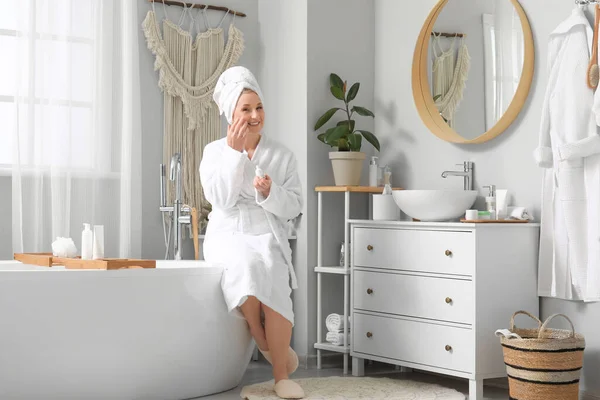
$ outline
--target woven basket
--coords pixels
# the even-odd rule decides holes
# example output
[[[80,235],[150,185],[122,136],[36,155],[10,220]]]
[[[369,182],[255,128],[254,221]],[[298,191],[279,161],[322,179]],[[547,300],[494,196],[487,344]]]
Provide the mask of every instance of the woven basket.
[[[543,323],[537,318],[525,311],[518,311],[512,316],[510,331],[519,335],[523,339],[508,339],[502,336],[501,341],[509,383],[509,400],[579,400],[579,382],[581,369],[583,365],[583,356],[585,345],[585,338],[580,334],[576,334],[571,320],[563,314],[555,314],[551,316]],[[523,329],[515,327],[514,320],[517,314],[525,314],[538,322],[538,327],[534,329]],[[550,321],[557,316],[564,317],[571,326],[571,330],[551,329],[546,327]]]

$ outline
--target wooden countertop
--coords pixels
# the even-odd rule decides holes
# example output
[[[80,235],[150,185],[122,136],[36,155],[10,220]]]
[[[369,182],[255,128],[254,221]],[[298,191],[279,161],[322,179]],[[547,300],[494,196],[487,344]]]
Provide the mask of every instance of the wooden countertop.
[[[358,186],[316,186],[315,189],[316,192],[344,192],[367,193],[371,193],[375,194],[382,193],[384,188],[382,187]],[[392,188],[392,190],[404,190],[401,188]]]

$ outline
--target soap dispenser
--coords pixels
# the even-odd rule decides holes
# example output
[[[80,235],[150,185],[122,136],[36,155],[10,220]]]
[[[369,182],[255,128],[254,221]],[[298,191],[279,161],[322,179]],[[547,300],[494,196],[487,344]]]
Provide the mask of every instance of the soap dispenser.
[[[378,157],[376,156],[372,156],[371,159],[369,167],[369,186],[373,187],[377,187],[378,185],[378,171],[379,173],[378,164]]]
[[[81,258],[84,260],[89,260],[93,258],[93,234],[90,228],[90,223],[84,223],[84,230],[82,231],[81,254]]]
[[[486,196],[486,210],[490,212],[490,219],[495,220],[497,219],[496,208],[496,186],[494,185],[490,185],[488,186],[484,186],[484,188],[488,188],[489,190],[488,196]]]

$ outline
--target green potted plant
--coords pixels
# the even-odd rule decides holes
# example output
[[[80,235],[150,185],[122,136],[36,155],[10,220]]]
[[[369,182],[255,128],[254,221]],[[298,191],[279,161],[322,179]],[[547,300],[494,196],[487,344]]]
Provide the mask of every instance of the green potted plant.
[[[365,130],[355,130],[354,113],[360,116],[374,117],[374,113],[363,107],[350,105],[359,91],[360,83],[354,83],[347,91],[347,82],[342,80],[336,73],[330,73],[330,90],[333,96],[344,103],[344,107],[335,107],[328,110],[319,118],[314,127],[315,132],[323,127],[333,116],[336,112],[341,111],[345,113],[344,119],[317,136],[318,140],[335,149],[328,154],[332,164],[335,182],[336,186],[356,186],[360,184],[362,165],[366,155],[361,150],[363,137],[380,152],[380,143],[374,134]]]

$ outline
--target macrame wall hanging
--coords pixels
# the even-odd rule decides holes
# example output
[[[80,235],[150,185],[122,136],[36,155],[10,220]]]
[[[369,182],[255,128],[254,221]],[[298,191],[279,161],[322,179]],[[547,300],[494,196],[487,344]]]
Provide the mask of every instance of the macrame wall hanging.
[[[166,9],[161,32],[153,3],[153,9],[149,11],[143,23],[143,29],[149,48],[155,56],[155,70],[160,71],[158,84],[164,95],[163,161],[167,167],[173,154],[179,152],[182,157],[182,202],[199,210],[198,215],[199,223],[201,227],[206,223],[208,214],[211,209],[203,194],[198,170],[204,148],[207,144],[221,138],[221,120],[218,107],[212,98],[215,85],[222,72],[236,64],[244,50],[244,41],[242,32],[235,27],[235,12],[215,6],[188,5],[184,3],[177,3],[184,7],[181,22],[177,24],[167,18]],[[210,28],[205,8],[227,10],[227,12],[217,27]],[[229,13],[234,14],[234,19],[228,30],[227,42],[225,45],[223,22]],[[174,185],[167,185],[167,204],[174,204]],[[190,17],[192,27],[189,32],[181,28],[186,15]],[[206,30],[200,33],[198,17],[203,14]],[[195,19],[192,13],[194,6],[200,10]],[[192,33],[193,25],[198,27],[195,40]]]
[[[454,116],[462,100],[470,68],[470,56],[468,52],[468,48],[464,40],[464,35],[457,35],[452,38],[452,43],[450,49],[444,52],[441,47],[440,38],[444,34],[433,34],[433,46],[434,58],[432,70],[432,74],[433,88],[435,103],[441,115],[448,123],[450,127],[454,128]],[[455,44],[458,37],[462,37],[457,56],[455,61]]]

